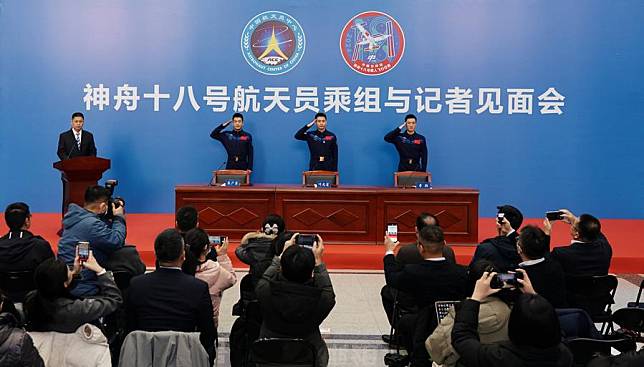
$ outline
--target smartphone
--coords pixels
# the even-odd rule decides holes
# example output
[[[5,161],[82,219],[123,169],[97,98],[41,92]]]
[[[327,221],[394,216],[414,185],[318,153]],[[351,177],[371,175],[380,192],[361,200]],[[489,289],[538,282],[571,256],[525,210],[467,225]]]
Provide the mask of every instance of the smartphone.
[[[505,215],[504,213],[498,213],[497,216],[497,221],[499,224],[503,224],[503,222]]]
[[[90,248],[89,246],[89,242],[81,241],[79,241],[77,245],[78,251],[79,260],[82,261],[87,261],[89,257]]]
[[[387,225],[387,229],[386,234],[393,242],[397,242],[398,240],[397,236],[398,234],[398,225],[395,223],[390,223],[388,224]]]
[[[491,288],[496,289],[514,287],[516,287],[520,285],[517,279],[522,279],[522,273],[498,273],[492,280],[490,286]]]
[[[546,213],[546,217],[549,221],[553,221],[562,220],[563,218],[563,212],[561,211],[549,211],[547,212]]]
[[[211,246],[217,246],[222,245],[225,240],[226,240],[226,236],[208,236]]]
[[[297,236],[296,243],[299,247],[300,246],[312,249],[314,245],[314,244],[317,240],[317,235],[315,234],[301,234]]]

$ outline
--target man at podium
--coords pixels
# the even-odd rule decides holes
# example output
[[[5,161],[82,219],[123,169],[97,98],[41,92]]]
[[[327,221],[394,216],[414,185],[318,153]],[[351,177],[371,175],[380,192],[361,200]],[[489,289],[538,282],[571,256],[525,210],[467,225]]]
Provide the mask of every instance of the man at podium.
[[[60,160],[64,160],[81,156],[96,156],[97,152],[94,141],[93,135],[89,131],[83,130],[84,120],[84,115],[80,112],[73,112],[71,120],[71,129],[65,132],[61,133],[59,137],[57,154]]]
[[[415,132],[417,120],[413,114],[408,114],[405,118],[404,123],[385,135],[384,140],[389,143],[394,144],[399,154],[399,158],[398,171],[414,171],[427,172],[428,156],[426,141],[425,137]]]
[[[337,171],[338,163],[338,153],[337,138],[335,134],[326,129],[327,123],[326,113],[320,112],[315,115],[315,119],[297,131],[295,135],[295,139],[307,142],[310,153],[309,171],[316,170]],[[314,124],[318,128],[314,131],[308,131]]]
[[[244,120],[242,113],[235,113],[231,119],[218,126],[211,132],[210,137],[220,141],[224,147],[227,153],[226,169],[241,170],[253,170],[253,147],[251,134],[243,131]],[[233,126],[233,131],[222,131],[232,122]]]

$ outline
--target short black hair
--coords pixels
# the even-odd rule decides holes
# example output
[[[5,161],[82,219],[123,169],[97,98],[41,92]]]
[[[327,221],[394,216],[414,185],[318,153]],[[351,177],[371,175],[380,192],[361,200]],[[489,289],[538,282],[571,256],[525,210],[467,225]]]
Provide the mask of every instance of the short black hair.
[[[434,225],[439,226],[440,226],[438,219],[433,215],[426,212],[421,212],[416,219],[416,229],[420,232],[425,226],[429,225],[431,225],[426,223],[426,219],[430,218],[434,221]]]
[[[549,249],[549,245],[546,241],[546,236],[543,230],[533,225],[529,225],[522,228],[519,235],[519,241],[518,243],[523,253],[530,259],[537,259],[545,256]]]
[[[91,204],[99,202],[106,201],[110,198],[111,195],[109,190],[102,186],[97,185],[93,186],[89,186],[85,191],[84,198],[85,204]]]
[[[185,206],[178,209],[176,213],[175,219],[179,230],[184,233],[192,229],[197,227],[198,219],[198,212],[194,207],[190,206]]]
[[[521,212],[515,207],[510,205],[503,205],[498,207],[497,205],[498,213],[503,213],[505,218],[509,222],[511,226],[514,230],[518,230],[521,226],[523,220],[523,216]]]
[[[27,218],[31,216],[30,212],[29,207],[26,203],[22,202],[17,202],[8,205],[5,211],[5,221],[10,230],[14,232],[19,230],[23,227],[25,223]]]
[[[304,283],[311,278],[315,265],[315,258],[311,249],[296,245],[292,245],[285,250],[281,256],[280,262],[282,274],[287,280],[298,283]]]
[[[407,114],[405,117],[404,121],[406,121],[411,118],[412,118],[417,121],[417,117],[413,114]]]
[[[599,220],[595,217],[589,214],[582,214],[579,218],[577,225],[577,229],[580,239],[585,242],[591,242],[595,241],[599,238],[601,231],[601,225]]]
[[[241,120],[243,121],[244,119],[243,115],[240,113],[234,113],[232,117],[232,119],[239,118],[243,119]]]
[[[419,241],[423,246],[427,250],[434,252],[438,252],[439,248],[441,251],[444,246],[444,236],[443,232],[439,226],[433,225],[428,225],[419,230]]]
[[[159,262],[172,262],[179,259],[184,248],[184,242],[180,233],[176,229],[170,228],[161,232],[156,238],[154,244],[154,249],[156,257]]]
[[[514,345],[522,347],[527,346],[544,349],[558,345],[561,341],[561,333],[559,320],[552,305],[543,297],[537,294],[521,294],[516,300],[510,314],[508,326],[508,335],[510,340]]]
[[[316,112],[315,119],[317,119],[319,117],[325,117],[323,118],[327,119],[327,115],[323,112],[318,112],[317,114]]]
[[[83,113],[79,112],[74,112],[71,117],[72,120],[77,117],[79,117],[83,118],[84,121],[84,117]]]

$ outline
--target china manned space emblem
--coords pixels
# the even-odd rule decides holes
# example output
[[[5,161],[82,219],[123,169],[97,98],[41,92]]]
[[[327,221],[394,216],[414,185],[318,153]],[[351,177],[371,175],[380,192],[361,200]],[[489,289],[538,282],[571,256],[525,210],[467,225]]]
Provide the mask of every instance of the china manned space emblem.
[[[357,72],[364,75],[381,75],[388,72],[394,68],[403,57],[405,46],[405,40],[403,30],[397,21],[388,14],[377,11],[368,11],[357,15],[347,22],[342,31],[340,39],[341,54],[347,65]]]
[[[253,17],[243,29],[241,40],[241,49],[246,62],[258,72],[268,75],[278,75],[286,73],[295,67],[303,57],[306,43],[304,31],[300,25],[292,16],[280,11],[266,11]]]

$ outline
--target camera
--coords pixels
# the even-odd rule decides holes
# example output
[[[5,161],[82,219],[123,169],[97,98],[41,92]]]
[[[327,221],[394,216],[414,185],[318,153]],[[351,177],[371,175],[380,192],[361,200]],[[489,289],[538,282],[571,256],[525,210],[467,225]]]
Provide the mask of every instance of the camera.
[[[113,212],[112,205],[117,208],[125,205],[125,200],[121,197],[113,197],[115,187],[118,185],[118,180],[114,179],[110,179],[105,181],[104,187],[107,189],[109,194],[108,199],[108,208],[107,212],[105,216],[108,219],[113,219],[114,215]]]
[[[502,225],[503,223],[503,222],[505,215],[504,213],[498,213],[497,216],[497,222]]]
[[[517,287],[521,286],[517,279],[523,279],[523,274],[518,272],[516,273],[499,273],[494,276],[491,281],[490,286],[491,288],[496,289],[512,287]]]
[[[317,235],[315,234],[301,234],[297,236],[296,243],[299,247],[300,246],[312,249],[314,245],[314,244],[317,240]]]

